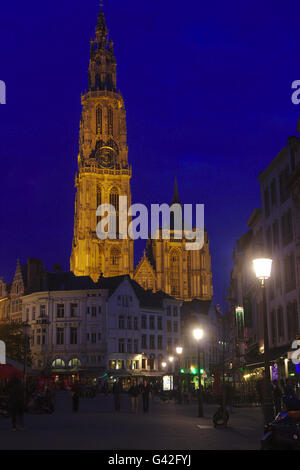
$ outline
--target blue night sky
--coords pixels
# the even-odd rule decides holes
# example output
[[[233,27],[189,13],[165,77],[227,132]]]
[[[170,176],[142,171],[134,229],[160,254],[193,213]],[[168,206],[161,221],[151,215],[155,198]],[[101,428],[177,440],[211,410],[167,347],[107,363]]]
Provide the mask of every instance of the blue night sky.
[[[254,208],[260,206],[258,174],[275,156],[291,134],[295,136],[300,107],[291,103],[291,82],[299,78],[300,28],[299,3],[295,1],[242,1],[186,2],[170,0],[143,2],[139,0],[106,0],[104,9],[118,64],[118,85],[124,97],[127,111],[129,161],[133,168],[132,189],[133,202],[149,203],[171,202],[175,171],[178,176],[179,195],[183,203],[205,203],[206,225],[210,239],[216,303],[222,303],[224,284],[228,284],[235,240],[247,230],[246,223]],[[0,56],[0,79],[7,83],[7,104],[0,106],[0,146],[1,168],[0,203],[0,275],[10,282],[18,257],[24,264],[29,256],[43,259],[49,269],[55,261],[69,269],[74,213],[74,177],[77,165],[79,123],[81,110],[80,95],[87,87],[87,72],[89,60],[89,40],[93,36],[99,7],[98,1],[56,0],[49,2],[33,0],[29,2],[5,2],[1,3]],[[136,262],[140,255],[145,241],[136,245]]]

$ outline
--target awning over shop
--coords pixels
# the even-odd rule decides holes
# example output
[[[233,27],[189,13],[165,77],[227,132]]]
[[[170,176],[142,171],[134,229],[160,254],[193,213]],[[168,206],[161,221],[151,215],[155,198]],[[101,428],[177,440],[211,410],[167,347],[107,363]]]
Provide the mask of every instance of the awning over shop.
[[[9,379],[15,376],[16,376],[21,379],[23,377],[23,373],[19,370],[13,366],[9,364],[0,364],[0,379]]]
[[[245,357],[246,361],[245,366],[245,368],[250,369],[258,368],[260,367],[264,367],[264,356],[263,354],[258,352],[259,351],[253,351],[246,355]],[[276,362],[281,358],[286,358],[291,348],[289,343],[289,345],[286,345],[275,348],[271,348],[269,352],[269,358],[270,362]]]
[[[156,371],[144,371],[132,370],[130,371],[122,369],[112,369],[114,370],[110,370],[106,371],[106,375],[112,377],[145,377],[143,376],[150,377],[159,377],[165,375],[165,373]]]

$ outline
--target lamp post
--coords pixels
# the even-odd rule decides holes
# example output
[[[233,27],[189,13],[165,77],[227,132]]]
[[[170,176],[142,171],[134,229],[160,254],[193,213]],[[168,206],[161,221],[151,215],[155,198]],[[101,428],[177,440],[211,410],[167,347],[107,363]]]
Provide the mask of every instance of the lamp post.
[[[203,405],[202,388],[201,379],[200,366],[201,368],[200,361],[200,341],[204,335],[204,331],[201,329],[194,329],[193,331],[193,335],[197,342],[197,346],[198,364],[197,369],[198,367],[198,381],[199,385],[198,396],[198,417],[203,417]]]
[[[180,372],[181,366],[181,362],[180,360],[183,349],[181,346],[177,346],[176,349],[177,356],[178,362],[178,403],[181,404],[182,402],[182,398],[181,400],[182,395],[181,384]]]
[[[27,367],[28,347],[28,339],[30,328],[30,326],[27,322],[23,324],[24,344],[24,356],[23,373],[24,393],[24,399],[26,400],[26,382],[27,376],[26,378],[27,372]]]
[[[269,350],[268,325],[267,312],[266,292],[265,285],[265,281],[270,278],[271,275],[272,259],[264,258],[260,258],[258,259],[254,259],[253,262],[254,270],[257,278],[260,282],[261,287],[262,291],[263,301],[263,313],[264,335],[264,366],[265,370],[264,387],[263,407],[264,419],[265,424],[269,424],[273,418],[273,403],[271,385],[270,369]]]

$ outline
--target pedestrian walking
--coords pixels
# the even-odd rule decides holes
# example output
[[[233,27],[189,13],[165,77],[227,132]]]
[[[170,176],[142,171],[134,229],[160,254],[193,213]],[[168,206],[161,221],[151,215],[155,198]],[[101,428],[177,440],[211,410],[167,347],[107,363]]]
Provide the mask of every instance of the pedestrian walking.
[[[79,408],[80,389],[80,387],[79,383],[74,383],[76,384],[72,387],[71,392],[72,398],[73,412],[78,412]]]
[[[12,431],[17,431],[17,422],[20,429],[24,429],[24,387],[22,382],[17,376],[13,376],[9,382],[7,387],[8,397],[8,406],[9,412],[11,416],[12,422]]]
[[[115,411],[120,411],[120,395],[122,391],[122,385],[119,378],[117,378],[113,385],[112,391],[113,393],[114,401]]]
[[[145,379],[142,386],[143,410],[145,414],[146,413],[149,411],[149,397],[151,393],[151,389],[149,384]]]
[[[132,412],[137,413],[138,411],[138,403],[140,391],[139,386],[138,388],[137,383],[135,379],[133,382],[133,385],[130,387],[129,392],[128,392],[131,397]]]
[[[282,406],[282,393],[281,389],[277,380],[274,380],[273,383],[273,394],[275,411],[276,415],[279,413],[280,413]]]

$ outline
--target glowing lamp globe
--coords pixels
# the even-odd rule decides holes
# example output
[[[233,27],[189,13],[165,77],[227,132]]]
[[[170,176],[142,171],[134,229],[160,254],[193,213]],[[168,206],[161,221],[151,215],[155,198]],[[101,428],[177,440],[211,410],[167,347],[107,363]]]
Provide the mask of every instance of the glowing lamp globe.
[[[196,329],[193,331],[193,335],[196,340],[198,340],[202,339],[203,335],[204,335],[204,331],[201,329]]]
[[[261,280],[265,280],[270,278],[271,275],[272,259],[266,258],[260,258],[258,259],[254,259],[253,261],[253,265],[256,277]]]

